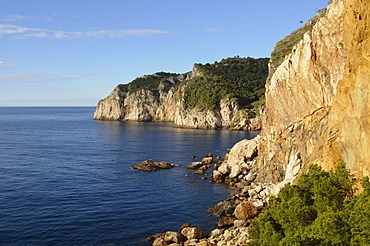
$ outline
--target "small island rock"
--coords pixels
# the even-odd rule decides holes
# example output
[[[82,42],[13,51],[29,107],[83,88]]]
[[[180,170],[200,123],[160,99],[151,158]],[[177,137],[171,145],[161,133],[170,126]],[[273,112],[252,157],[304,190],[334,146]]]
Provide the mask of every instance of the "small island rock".
[[[152,160],[146,160],[144,161],[139,163],[131,167],[134,169],[145,171],[150,171],[148,172],[156,171],[160,169],[169,169],[174,167],[174,165],[167,162],[155,162]]]

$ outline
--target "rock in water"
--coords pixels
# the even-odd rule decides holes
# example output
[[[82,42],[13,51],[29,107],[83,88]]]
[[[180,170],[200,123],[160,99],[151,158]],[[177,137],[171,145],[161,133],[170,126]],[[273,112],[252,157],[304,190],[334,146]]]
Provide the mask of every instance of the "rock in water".
[[[186,168],[191,169],[196,169],[204,165],[202,162],[193,162],[186,167]]]
[[[139,163],[131,167],[134,169],[145,171],[150,171],[148,172],[156,171],[159,169],[169,169],[174,167],[174,165],[167,162],[155,162],[152,160],[146,160],[144,161]]]
[[[235,206],[234,204],[229,201],[223,201],[221,202],[220,202],[213,207],[208,209],[208,211],[214,215],[219,217],[224,216],[228,215],[226,214],[231,214],[234,212]]]
[[[169,169],[173,167],[174,167],[174,165],[167,162],[154,162],[154,164],[157,168],[162,169]]]
[[[201,161],[202,163],[207,164],[212,164],[213,162],[213,157],[204,157]]]

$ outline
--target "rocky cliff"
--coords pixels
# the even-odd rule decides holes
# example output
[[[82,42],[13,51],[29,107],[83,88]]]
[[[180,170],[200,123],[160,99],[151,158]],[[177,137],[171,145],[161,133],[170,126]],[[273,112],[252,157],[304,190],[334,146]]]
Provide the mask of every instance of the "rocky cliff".
[[[333,0],[327,9],[320,11],[317,16],[300,29],[277,44],[270,60],[270,72],[266,87],[266,105],[263,115],[263,122],[261,134],[252,140],[243,140],[236,144],[225,157],[223,162],[217,163],[213,172],[213,181],[235,186],[241,193],[232,195],[229,199],[216,205],[212,210],[221,216],[218,224],[219,228],[212,231],[207,238],[198,240],[196,245],[243,245],[248,239],[248,225],[250,221],[251,208],[260,210],[268,203],[270,195],[276,195],[283,186],[294,181],[311,164],[318,164],[329,170],[336,166],[339,162],[344,161],[352,173],[357,177],[369,176],[370,170],[370,104],[369,100],[370,84],[370,2],[362,0]]]
[[[368,160],[370,156],[369,92],[370,66],[369,15],[370,11],[368,2],[357,0],[333,0],[327,9],[323,10],[303,28],[304,32],[300,32],[301,38],[293,45],[289,47],[290,52],[276,60],[273,55],[270,61],[270,73],[266,85],[266,104],[262,121],[262,129],[259,139],[258,156],[252,172],[258,174],[257,181],[262,182],[270,181],[276,183],[284,180],[289,161],[295,159],[299,165],[298,170],[303,171],[311,164],[316,163],[329,170],[341,161],[345,161],[352,172],[358,177],[369,175],[370,167]],[[297,37],[287,36],[287,40],[293,40]]]
[[[358,177],[370,175],[370,102],[369,94],[370,90],[370,9],[370,1],[358,0],[345,0],[344,23],[344,39],[343,44],[346,58],[345,65],[344,78],[337,84],[337,92],[333,99],[333,103],[328,118],[328,128],[324,135],[323,144],[323,158],[319,160],[325,168],[329,169],[340,160],[344,160],[348,166],[354,173]]]
[[[343,38],[344,32],[343,19],[344,6],[342,1],[332,1],[328,8],[319,12],[317,16],[304,27],[305,31],[298,42],[290,48],[291,52],[286,55],[277,66],[272,59],[270,63],[270,72],[269,79],[266,84],[266,106],[263,118],[263,128],[259,147],[258,168],[261,172],[261,177],[275,182],[283,180],[288,162],[297,152],[302,160],[302,167],[316,160],[322,153],[321,149],[317,148],[320,139],[328,127],[328,117],[336,90],[338,82],[343,78],[345,59],[343,47]],[[296,39],[289,36],[285,39]]]
[[[150,121],[173,122],[175,127],[194,128],[210,129],[225,128],[240,130],[259,130],[261,125],[260,107],[256,107],[252,110],[240,105],[239,101],[229,93],[226,96],[221,93],[215,94],[208,89],[205,92],[198,89],[207,87],[204,84],[200,85],[202,81],[217,83],[219,78],[225,85],[224,77],[220,76],[213,76],[205,75],[206,71],[213,69],[213,65],[207,64],[204,69],[202,65],[196,64],[191,72],[183,74],[161,73],[139,77],[129,84],[123,85],[119,85],[104,99],[99,101],[94,116],[94,120],[121,121]],[[265,76],[263,74],[256,76],[260,81],[262,87],[268,71]],[[231,58],[224,61],[240,62],[239,60],[244,61],[244,58]],[[213,108],[202,106],[209,105],[217,105]],[[251,94],[251,97],[256,97],[251,102],[255,101],[259,98]],[[253,60],[255,60],[249,57],[246,61]],[[262,66],[266,59],[262,60]]]
[[[187,78],[188,74],[155,73],[156,74],[139,77],[132,84],[126,85],[118,85],[105,99],[100,100],[95,111],[94,116],[94,120],[121,121],[172,121],[175,109],[180,97],[181,92],[177,90],[178,86]]]

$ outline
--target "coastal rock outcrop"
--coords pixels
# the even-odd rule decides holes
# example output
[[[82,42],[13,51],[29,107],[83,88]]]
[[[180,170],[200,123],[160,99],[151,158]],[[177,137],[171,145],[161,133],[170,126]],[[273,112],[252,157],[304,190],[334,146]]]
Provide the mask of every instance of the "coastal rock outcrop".
[[[318,12],[317,16],[305,25],[303,33],[296,32],[286,38],[286,40],[294,39],[296,34],[301,37],[297,43],[290,47],[290,52],[278,62],[272,58],[270,62],[270,72],[266,87],[266,105],[263,117],[263,128],[261,132],[256,167],[257,181],[269,181],[277,183],[283,181],[289,161],[296,153],[300,153],[302,170],[306,170],[308,165],[315,163],[323,155],[321,138],[327,130],[328,124],[328,116],[332,106],[334,98],[337,93],[337,85],[344,75],[346,58],[343,47],[344,43],[344,24],[343,20],[344,4],[343,0],[333,0],[327,9]],[[276,45],[275,50],[281,49],[280,45],[287,41],[283,40]]]
[[[166,162],[155,162],[152,160],[146,160],[144,161],[139,163],[131,167],[134,169],[151,172],[154,171],[156,171],[160,169],[169,169],[174,167],[176,165]]]
[[[173,112],[178,102],[177,98],[179,93],[182,94],[180,89],[176,94],[175,90],[179,84],[187,78],[188,74],[181,74],[163,73],[163,72],[137,78],[133,84],[123,85],[119,85],[104,99],[99,101],[94,114],[94,120],[100,120],[123,121],[173,121]],[[148,85],[144,86],[146,82]]]
[[[277,194],[283,186],[293,182],[300,173],[305,172],[310,164],[318,164],[329,170],[342,160],[346,162],[347,166],[356,177],[370,176],[370,165],[367,161],[370,157],[370,126],[369,122],[370,106],[369,98],[370,84],[370,3],[362,0],[332,0],[327,9],[319,11],[318,15],[302,28],[278,43],[270,62],[270,73],[266,86],[266,105],[262,118],[263,126],[260,136],[252,140],[244,140],[236,144],[220,165],[216,165],[213,174],[214,181],[228,184],[237,188],[241,193],[232,194],[228,200],[220,203],[210,210],[216,215],[224,217],[220,219],[221,225],[230,227],[214,229],[207,237],[198,241],[204,245],[244,245],[248,240],[248,219],[256,215],[268,202],[269,196]],[[230,210],[234,210],[233,218],[230,214]],[[278,47],[283,44],[289,47]],[[234,226],[230,226],[233,219]]]
[[[270,60],[270,73],[266,85],[266,103],[262,118],[262,130],[258,139],[258,156],[255,158],[251,169],[247,171],[250,179],[256,175],[252,182],[281,184],[293,182],[294,177],[307,170],[309,165],[318,164],[329,170],[342,160],[346,162],[348,168],[358,177],[368,176],[370,172],[369,158],[370,126],[367,121],[369,99],[367,95],[370,89],[368,83],[370,76],[369,42],[370,38],[369,23],[369,4],[362,1],[348,0],[332,0],[328,8],[318,12],[317,16],[311,20],[301,29],[288,36],[277,44]],[[230,174],[233,162],[238,162],[247,167],[248,162],[237,156],[230,153],[231,159],[214,173],[215,180],[227,180],[225,174]],[[243,153],[237,146],[243,143],[238,143],[234,148]],[[277,193],[277,187],[270,192]]]
[[[328,118],[328,127],[323,138],[323,158],[318,161],[324,168],[329,169],[339,161],[343,160],[356,177],[370,176],[370,125],[369,121],[370,107],[370,99],[369,97],[370,85],[370,4],[368,1],[354,0],[344,0],[344,36],[343,45],[346,59],[345,66],[344,77],[338,84],[336,90],[337,92],[333,99],[333,103]]]
[[[258,100],[258,96],[256,94],[260,93],[258,88],[254,88],[257,92],[252,91],[248,92],[254,99],[239,99],[244,102],[242,106],[235,96],[229,96],[233,93],[209,95],[209,90],[199,91],[192,93],[196,89],[209,87],[199,84],[196,79],[205,80],[210,83],[218,84],[219,82],[212,81],[213,77],[209,75],[205,78],[205,74],[202,70],[208,69],[212,70],[219,66],[208,64],[204,66],[196,64],[191,72],[182,74],[166,73],[162,72],[151,75],[147,75],[137,78],[130,83],[118,85],[106,98],[99,101],[94,114],[94,120],[117,121],[147,121],[172,122],[175,127],[203,129],[212,129],[225,128],[235,130],[260,130],[262,121],[261,114],[261,106],[251,106],[252,102]],[[224,69],[228,70],[228,63],[233,62],[244,68],[249,65],[239,65],[248,62],[262,63],[254,66],[267,66],[267,60],[264,58],[259,59],[247,58],[231,58],[226,59],[222,62]],[[263,85],[265,79],[263,72],[259,71],[258,75],[253,77],[261,77],[259,84]],[[221,78],[223,84],[234,83],[228,78],[215,77]],[[237,91],[244,83],[237,85],[227,86]],[[246,78],[235,77],[241,81]],[[202,102],[203,98],[209,105]],[[188,86],[190,82],[193,86]]]

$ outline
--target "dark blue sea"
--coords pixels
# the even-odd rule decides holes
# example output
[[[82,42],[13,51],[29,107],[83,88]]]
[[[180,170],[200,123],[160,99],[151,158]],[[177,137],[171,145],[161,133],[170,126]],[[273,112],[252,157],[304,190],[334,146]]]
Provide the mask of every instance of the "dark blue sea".
[[[253,137],[258,134],[239,131],[228,131],[196,130],[172,128],[170,124],[158,123],[136,123],[104,122],[92,120],[94,107],[57,107],[25,108],[0,108],[0,245],[148,245],[144,238],[153,234],[170,230],[178,230],[182,223],[190,223],[201,228],[207,232],[216,227],[217,218],[209,217],[207,209],[227,197],[230,191],[225,185],[210,184],[184,167],[192,162],[191,155],[197,156],[197,160],[209,152],[221,156],[239,140]],[[172,169],[149,173],[131,169],[131,166],[147,159],[175,163],[179,166]]]

